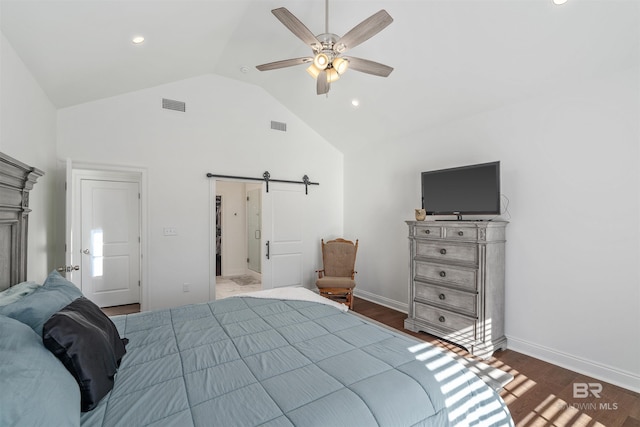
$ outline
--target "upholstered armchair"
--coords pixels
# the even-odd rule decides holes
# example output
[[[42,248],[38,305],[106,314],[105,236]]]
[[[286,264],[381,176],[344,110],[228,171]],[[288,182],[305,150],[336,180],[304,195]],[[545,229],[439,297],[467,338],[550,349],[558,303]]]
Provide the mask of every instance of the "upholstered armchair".
[[[358,247],[358,240],[354,243],[348,240],[339,238],[325,242],[323,238],[321,242],[322,249],[323,269],[317,270],[318,278],[316,282],[320,295],[342,303],[353,309],[353,290],[356,286],[355,277],[356,272],[355,267],[356,255]]]

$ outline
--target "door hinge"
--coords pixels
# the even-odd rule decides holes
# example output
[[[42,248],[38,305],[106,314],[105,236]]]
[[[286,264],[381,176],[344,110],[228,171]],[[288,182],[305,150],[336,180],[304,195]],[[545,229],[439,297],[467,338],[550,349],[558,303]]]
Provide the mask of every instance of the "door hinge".
[[[251,262],[250,261],[249,257],[248,259],[247,257],[247,263]]]
[[[67,183],[65,180],[64,186],[64,190],[67,191]]]
[[[141,197],[141,195],[139,192],[138,194],[138,198],[140,201]]]
[[[250,199],[250,198],[248,195],[246,199],[247,199],[248,202]]]
[[[142,282],[138,281],[138,285],[140,288],[141,283]]]

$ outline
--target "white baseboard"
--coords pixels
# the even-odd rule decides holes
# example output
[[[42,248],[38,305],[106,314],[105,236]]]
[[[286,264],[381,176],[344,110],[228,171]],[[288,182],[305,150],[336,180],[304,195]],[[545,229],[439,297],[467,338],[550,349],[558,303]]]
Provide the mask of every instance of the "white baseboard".
[[[559,366],[624,388],[636,392],[640,392],[640,377],[636,374],[589,360],[565,353],[537,344],[509,336],[507,335],[508,349],[528,355]]]
[[[400,303],[397,301],[383,297],[377,295],[366,291],[360,290],[356,288],[354,291],[355,296],[366,300],[404,313],[408,313],[408,304],[404,303]]]

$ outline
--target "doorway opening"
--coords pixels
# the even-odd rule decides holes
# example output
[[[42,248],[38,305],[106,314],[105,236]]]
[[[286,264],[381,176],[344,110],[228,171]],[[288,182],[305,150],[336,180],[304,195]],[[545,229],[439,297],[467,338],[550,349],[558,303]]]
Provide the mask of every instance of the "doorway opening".
[[[216,210],[215,219],[216,265],[215,298],[221,299],[238,294],[262,290],[261,257],[262,225],[262,184],[258,184],[238,181],[216,181]]]
[[[108,307],[130,305],[143,305],[141,292],[143,277],[142,252],[144,211],[142,194],[143,182],[143,173],[136,171],[108,170],[74,167],[68,171],[70,191],[65,193],[71,197],[67,209],[69,218],[65,232],[66,254],[69,258],[69,265],[78,266],[74,270],[67,274],[67,278],[78,286],[85,296],[101,307]]]

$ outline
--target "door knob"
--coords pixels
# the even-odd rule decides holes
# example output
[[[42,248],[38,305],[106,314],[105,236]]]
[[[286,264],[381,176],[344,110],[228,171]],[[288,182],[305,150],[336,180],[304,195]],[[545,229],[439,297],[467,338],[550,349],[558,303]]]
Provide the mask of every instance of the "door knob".
[[[88,249],[86,249],[82,251],[84,254],[90,254],[90,250]]]

